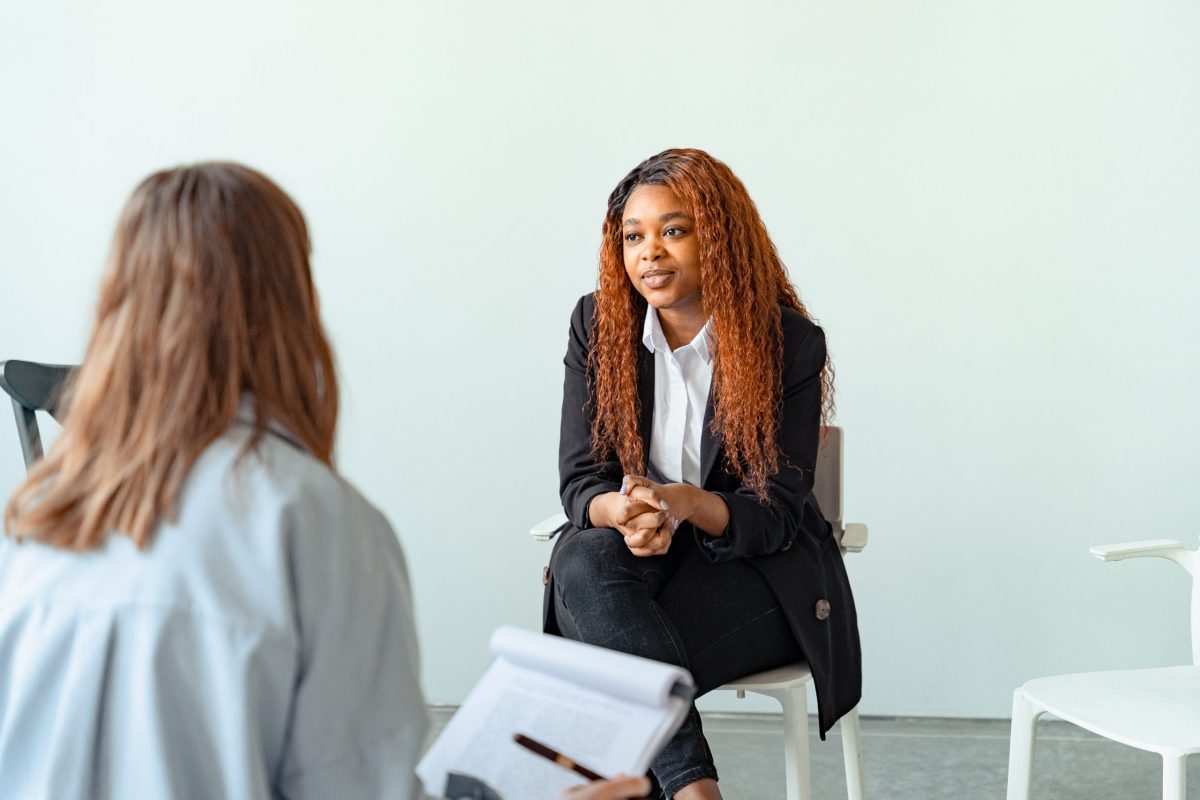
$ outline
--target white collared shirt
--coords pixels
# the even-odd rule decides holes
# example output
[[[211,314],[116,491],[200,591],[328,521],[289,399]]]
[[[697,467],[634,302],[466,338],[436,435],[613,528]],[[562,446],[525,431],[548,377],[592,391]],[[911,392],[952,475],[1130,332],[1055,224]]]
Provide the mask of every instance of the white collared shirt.
[[[667,342],[655,308],[647,307],[642,343],[654,354],[655,366],[654,408],[649,463],[669,482],[686,482],[697,486],[701,485],[701,441],[712,376],[712,362],[715,339],[711,321],[705,325],[690,343],[672,351]]]

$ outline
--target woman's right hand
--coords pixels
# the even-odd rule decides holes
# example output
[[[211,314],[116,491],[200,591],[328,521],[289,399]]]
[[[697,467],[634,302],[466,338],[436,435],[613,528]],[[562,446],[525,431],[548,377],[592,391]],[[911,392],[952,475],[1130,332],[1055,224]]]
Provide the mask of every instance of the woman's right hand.
[[[614,528],[627,537],[645,530],[658,530],[669,518],[669,513],[655,504],[655,498],[651,496],[639,499],[617,492],[608,492],[595,497],[590,504],[588,514],[592,526],[600,528]]]
[[[619,776],[613,780],[600,781],[575,787],[566,791],[560,795],[560,800],[627,800],[631,798],[644,798],[651,789],[649,780],[644,777],[631,777]]]
[[[656,507],[657,495],[643,490],[640,497],[635,499],[629,492],[612,492],[600,495],[593,500],[588,511],[592,526],[612,528],[622,535],[631,553],[638,557],[649,557],[664,554],[669,548],[672,536],[677,523],[671,516],[664,503]]]

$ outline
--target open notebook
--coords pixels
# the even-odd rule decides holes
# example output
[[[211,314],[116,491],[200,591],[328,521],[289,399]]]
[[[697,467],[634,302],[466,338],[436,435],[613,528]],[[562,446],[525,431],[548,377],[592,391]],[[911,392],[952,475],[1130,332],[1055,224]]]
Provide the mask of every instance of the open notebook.
[[[682,723],[694,691],[692,678],[686,669],[556,637],[503,626],[492,635],[490,646],[495,660],[416,768],[428,794],[444,798],[451,775],[463,775],[481,782],[503,800],[550,800],[565,788],[585,782],[584,778],[524,749],[512,741],[515,733],[527,735],[603,776],[644,774],[655,756]]]

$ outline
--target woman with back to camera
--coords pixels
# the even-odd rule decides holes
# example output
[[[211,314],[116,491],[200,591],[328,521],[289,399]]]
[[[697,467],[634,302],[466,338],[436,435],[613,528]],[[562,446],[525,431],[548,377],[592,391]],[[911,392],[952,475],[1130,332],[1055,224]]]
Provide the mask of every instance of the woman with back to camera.
[[[421,795],[413,770],[427,727],[408,578],[398,540],[384,517],[332,469],[332,454],[338,410],[338,384],[312,281],[307,227],[296,203],[264,175],[237,164],[209,163],[157,172],[139,185],[122,212],[106,269],[86,359],[68,387],[66,421],[55,445],[12,496],[5,513],[6,536],[0,546],[0,798],[192,797],[203,798],[415,798]],[[638,779],[587,787],[569,796],[581,800],[624,797],[645,789]]]
[[[601,246],[598,290],[580,299],[572,316],[567,350],[560,444],[560,490],[570,525],[554,546],[546,593],[545,629],[563,636],[683,666],[691,670],[701,694],[737,678],[804,659],[811,666],[818,699],[821,736],[860,700],[860,652],[855,610],[839,547],[811,492],[822,421],[832,409],[832,375],[823,334],[801,302],[745,188],[727,166],[701,150],[676,148],[649,158],[629,173],[609,195]],[[716,770],[695,708],[651,769],[668,798],[720,798]]]
[[[85,359],[69,385],[63,432],[10,500],[4,517],[8,539],[0,545],[0,723],[0,797],[330,797],[417,796],[413,763],[426,729],[408,579],[398,541],[384,517],[331,469],[339,389],[312,282],[307,226],[296,204],[266,176],[240,165],[212,163],[162,171],[145,179],[128,199],[115,232]]]

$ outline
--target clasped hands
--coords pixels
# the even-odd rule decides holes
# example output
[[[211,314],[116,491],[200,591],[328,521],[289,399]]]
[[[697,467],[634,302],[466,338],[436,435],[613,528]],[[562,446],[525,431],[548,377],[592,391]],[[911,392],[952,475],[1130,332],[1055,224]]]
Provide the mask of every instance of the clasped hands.
[[[665,554],[669,548],[674,533],[680,524],[691,516],[693,508],[692,494],[697,488],[685,483],[658,484],[642,476],[626,475],[620,491],[598,495],[592,502],[589,512],[592,524],[597,527],[611,527],[621,533],[630,552],[635,556],[646,557]]]

